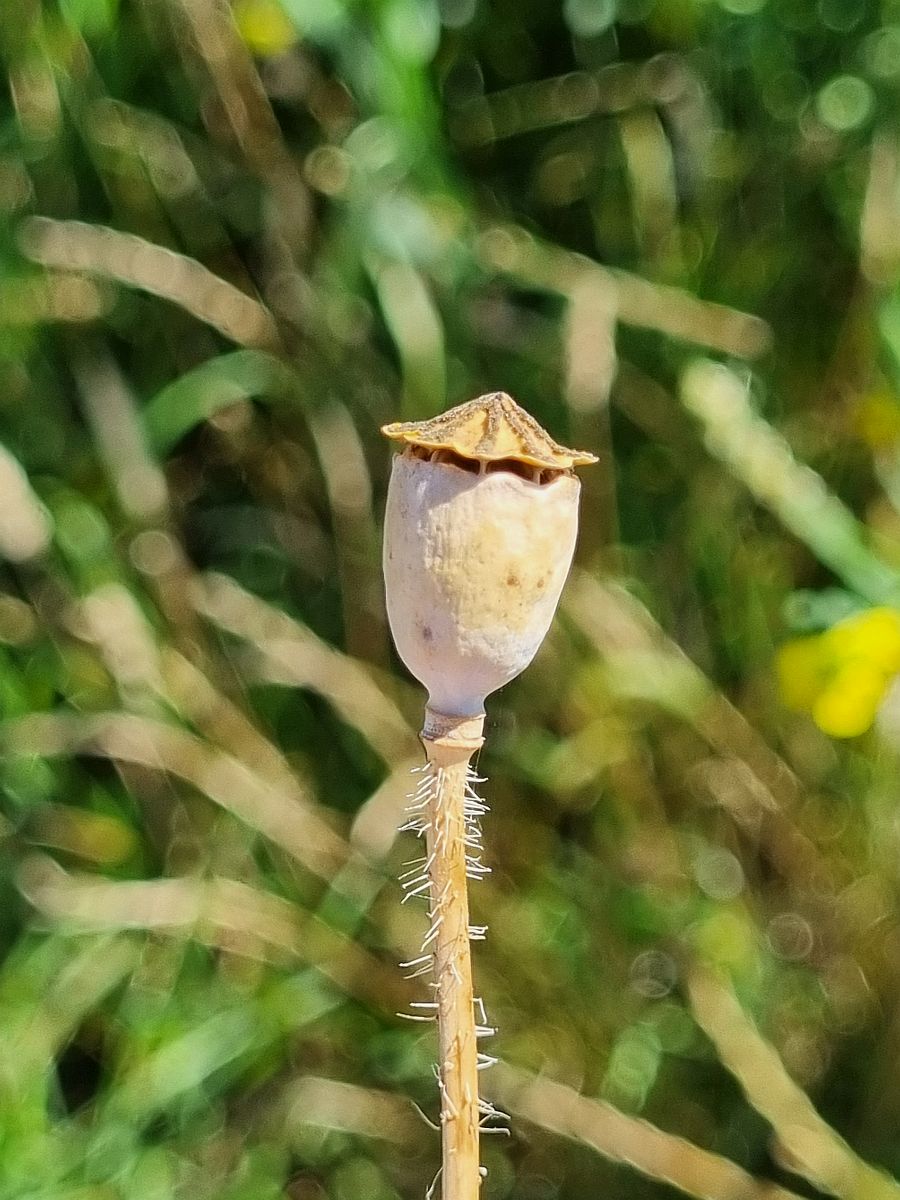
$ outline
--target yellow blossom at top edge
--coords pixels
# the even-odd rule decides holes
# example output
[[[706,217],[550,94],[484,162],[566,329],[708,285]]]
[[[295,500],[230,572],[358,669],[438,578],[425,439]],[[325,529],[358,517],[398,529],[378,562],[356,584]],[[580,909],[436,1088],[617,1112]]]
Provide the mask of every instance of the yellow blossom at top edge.
[[[900,671],[900,613],[893,609],[885,607],[877,607],[851,617],[838,623],[822,635],[823,647],[833,658],[837,665],[854,661],[862,661],[886,674],[892,674]]]
[[[236,0],[233,10],[235,23],[242,40],[255,55],[267,57],[283,53],[297,42],[297,32],[278,0]]]

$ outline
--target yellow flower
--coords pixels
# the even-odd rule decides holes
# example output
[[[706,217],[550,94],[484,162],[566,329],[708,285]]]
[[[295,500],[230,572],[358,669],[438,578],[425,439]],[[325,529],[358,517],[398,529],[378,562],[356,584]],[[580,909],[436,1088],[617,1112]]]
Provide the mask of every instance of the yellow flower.
[[[776,669],[782,696],[789,707],[809,712],[819,728],[832,737],[848,738],[858,736],[871,727],[889,684],[900,671],[900,613],[887,607],[878,607],[849,617],[822,634],[795,639],[781,647],[776,658]]]
[[[242,39],[252,52],[262,58],[283,53],[297,41],[296,30],[277,0],[237,0],[233,10],[235,23]]]
[[[811,709],[813,718],[822,731],[835,738],[848,738],[858,736],[871,727],[886,689],[887,677],[870,663],[849,663],[840,669],[829,684],[816,699]]]
[[[900,613],[885,607],[878,607],[850,617],[834,626],[821,637],[837,660],[842,661],[861,660],[878,667],[888,674],[900,671]]]

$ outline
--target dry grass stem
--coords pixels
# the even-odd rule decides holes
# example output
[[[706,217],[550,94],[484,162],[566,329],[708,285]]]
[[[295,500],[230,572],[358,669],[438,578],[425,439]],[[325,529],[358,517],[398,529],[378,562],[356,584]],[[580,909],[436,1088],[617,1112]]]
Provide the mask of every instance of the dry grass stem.
[[[806,1093],[790,1078],[775,1048],[763,1038],[726,983],[709,971],[696,965],[688,974],[688,993],[694,1018],[713,1043],[723,1064],[738,1080],[750,1104],[773,1126],[776,1154],[782,1165],[829,1194],[847,1200],[896,1200],[900,1195],[900,1184],[858,1157],[846,1142],[820,1117]]]
[[[413,731],[391,698],[379,687],[363,664],[328,645],[308,628],[249,593],[224,575],[209,573],[198,580],[192,592],[192,598],[198,612],[220,628],[252,645],[254,660],[245,664],[258,678],[288,686],[309,688],[326,698],[341,718],[358,730],[387,761],[411,757],[418,749]]]
[[[89,754],[134,764],[180,778],[288,852],[299,863],[315,875],[330,882],[342,865],[354,855],[342,837],[327,823],[299,785],[277,787],[271,778],[262,778],[241,761],[210,746],[181,728],[155,720],[117,712],[82,717],[65,714],[39,714],[8,722],[0,728],[0,743],[6,752],[55,756],[76,753]]]
[[[27,219],[20,228],[20,242],[23,253],[33,261],[49,268],[99,276],[145,291],[175,304],[239,344],[268,347],[278,344],[278,334],[272,317],[266,307],[195,260],[133,234],[120,232],[105,226],[36,216]]]
[[[743,358],[756,358],[767,350],[771,343],[771,329],[766,321],[752,314],[720,304],[703,300],[680,288],[657,283],[622,269],[603,267],[586,257],[558,247],[542,243],[518,226],[491,226],[483,233],[480,244],[482,256],[487,265],[531,288],[547,289],[566,295],[589,279],[596,278],[598,285],[613,289],[617,319],[627,325],[652,329],[676,339]]]
[[[646,1121],[624,1114],[608,1103],[583,1096],[570,1087],[500,1063],[492,1074],[492,1090],[511,1112],[548,1131],[585,1143],[609,1160],[627,1165],[645,1176],[664,1183],[700,1200],[798,1200],[796,1194],[773,1183],[757,1179],[729,1160],[701,1148],[682,1138],[666,1133]]]
[[[288,1088],[284,1100],[287,1109],[286,1126],[309,1125],[364,1137],[386,1140],[406,1149],[420,1141],[423,1124],[410,1104],[387,1092],[318,1076],[304,1075]]]
[[[181,938],[185,936],[245,957],[275,962],[295,960],[315,967],[343,991],[382,1011],[392,1011],[403,1001],[407,991],[399,986],[394,972],[352,940],[289,901],[230,878],[183,878],[113,882],[91,874],[65,872],[49,856],[33,854],[23,863],[17,882],[22,893],[40,914],[62,929],[77,933],[146,930]]]

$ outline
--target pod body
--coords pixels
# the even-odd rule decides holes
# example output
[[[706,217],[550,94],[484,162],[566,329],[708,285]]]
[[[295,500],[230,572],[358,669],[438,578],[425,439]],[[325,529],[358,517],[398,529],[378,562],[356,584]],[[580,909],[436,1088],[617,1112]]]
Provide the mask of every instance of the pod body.
[[[388,616],[396,647],[407,668],[429,691],[429,708],[452,717],[482,714],[485,697],[518,675],[532,661],[550,625],[572,560],[577,531],[580,484],[575,475],[562,473],[543,485],[502,469],[479,474],[445,461],[429,461],[408,453],[394,456],[385,519],[384,568]]]

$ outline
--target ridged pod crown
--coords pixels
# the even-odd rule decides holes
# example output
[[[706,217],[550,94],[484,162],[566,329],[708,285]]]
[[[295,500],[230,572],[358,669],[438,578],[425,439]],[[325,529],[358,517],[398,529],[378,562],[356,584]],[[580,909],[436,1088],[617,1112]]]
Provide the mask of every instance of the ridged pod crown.
[[[516,461],[538,468],[562,471],[596,462],[595,455],[565,447],[555,442],[537,421],[504,392],[493,392],[464,403],[430,419],[419,422],[402,422],[385,425],[381,431],[389,438],[428,450],[445,450],[480,462]]]

